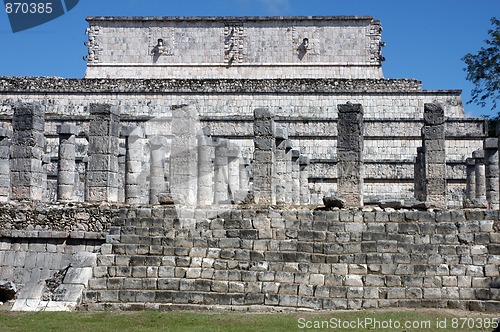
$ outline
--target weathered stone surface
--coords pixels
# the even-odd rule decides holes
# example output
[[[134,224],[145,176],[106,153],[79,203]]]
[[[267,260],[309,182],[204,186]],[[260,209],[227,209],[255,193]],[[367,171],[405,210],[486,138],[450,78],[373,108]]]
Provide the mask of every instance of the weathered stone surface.
[[[120,126],[120,117],[118,108],[108,104],[99,104],[95,103],[89,105],[89,111],[91,115],[91,120],[89,128],[90,133],[89,138],[89,159],[88,163],[89,177],[87,189],[88,194],[87,199],[90,201],[99,202],[101,201],[114,202],[118,201],[118,163]],[[100,173],[105,176],[102,177],[96,176]]]
[[[158,195],[158,203],[161,205],[174,205],[175,203],[171,193],[161,193],[159,194]]]
[[[390,208],[399,209],[405,206],[405,201],[403,200],[382,200],[377,204],[382,208]]]
[[[254,109],[254,156],[253,175],[254,183],[253,192],[255,204],[264,205],[272,205],[276,204],[276,183],[277,179],[275,159],[275,154],[276,150],[275,143],[276,138],[275,135],[276,129],[272,112],[268,109]]]
[[[323,204],[328,208],[344,208],[346,205],[346,203],[344,199],[335,195],[329,194],[330,195],[325,195],[323,198]]]
[[[13,282],[5,280],[0,280],[0,302],[6,302],[11,300],[15,298],[17,292],[17,288],[15,284]]]
[[[421,182],[415,188],[415,198],[419,200],[425,201],[428,206],[442,209],[447,207],[446,155],[445,148],[445,122],[444,111],[441,105],[433,103],[424,103],[424,126],[422,129],[422,146],[417,157],[415,165],[415,182]]]
[[[363,138],[364,134],[363,115],[363,110],[361,104],[348,104],[338,104],[339,117],[338,124],[337,153],[338,161],[337,167],[338,179],[337,185],[338,187],[337,193],[346,200],[346,206],[351,207],[356,207],[363,206],[363,180],[364,176],[363,151]]]
[[[45,107],[39,103],[17,103],[14,107],[14,115],[12,121],[13,134],[11,148],[11,158],[10,162],[12,193],[12,198],[20,200],[26,199],[31,200],[42,201],[44,197],[44,192],[46,183],[42,180],[46,177],[41,160],[44,154],[45,142],[44,132],[45,128]]]

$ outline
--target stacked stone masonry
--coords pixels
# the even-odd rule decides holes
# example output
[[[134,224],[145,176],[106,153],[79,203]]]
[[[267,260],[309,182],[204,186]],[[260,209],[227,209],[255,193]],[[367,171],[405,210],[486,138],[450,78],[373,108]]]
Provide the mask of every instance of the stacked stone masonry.
[[[98,263],[85,296],[84,307],[94,310],[136,308],[158,308],[166,310],[185,307],[235,307],[239,310],[270,308],[350,309],[388,307],[431,307],[499,311],[499,264],[498,211],[387,212],[284,210],[237,210],[222,212],[211,218],[205,218],[212,213],[206,210],[177,210],[165,208],[121,209],[107,240],[112,246],[107,254],[98,256]]]
[[[166,207],[123,207],[109,208],[86,206],[21,206],[3,205],[0,211],[2,215],[1,262],[2,276],[8,276],[20,285],[49,278],[54,271],[64,268],[76,252],[98,252],[92,278],[88,282],[81,307],[89,310],[138,309],[229,308],[237,310],[330,309],[350,309],[392,307],[418,307],[453,308],[498,312],[500,303],[499,283],[500,279],[500,223],[498,211],[484,210],[458,211],[361,211],[351,210],[327,211],[303,209],[289,210],[238,209],[217,212],[210,209],[177,209]]]
[[[443,209],[447,208],[447,202],[446,191],[447,193],[446,170],[445,132],[444,123],[445,123],[444,112],[440,105],[428,103],[424,105],[424,126],[422,129],[422,142],[421,155],[417,157],[417,167],[422,169],[416,171],[415,181],[421,183],[420,192],[415,191],[416,198],[426,202],[431,206]]]

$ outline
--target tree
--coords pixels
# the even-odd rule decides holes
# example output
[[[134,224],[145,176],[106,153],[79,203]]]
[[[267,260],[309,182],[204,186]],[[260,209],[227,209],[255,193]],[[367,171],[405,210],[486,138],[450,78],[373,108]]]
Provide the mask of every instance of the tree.
[[[467,73],[467,80],[471,81],[474,85],[471,95],[471,101],[483,107],[485,106],[487,101],[491,101],[492,105],[491,110],[497,109],[497,103],[500,99],[500,20],[493,16],[490,21],[495,28],[488,30],[489,39],[485,40],[486,46],[481,48],[477,54],[468,53],[461,59],[468,65],[464,69]]]

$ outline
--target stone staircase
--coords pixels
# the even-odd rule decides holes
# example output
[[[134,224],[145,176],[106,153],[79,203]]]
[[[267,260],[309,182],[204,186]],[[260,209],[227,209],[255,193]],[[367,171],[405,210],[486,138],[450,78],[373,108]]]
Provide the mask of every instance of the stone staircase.
[[[469,264],[459,265],[463,250],[470,250],[458,240],[473,235],[489,240],[494,222],[484,215],[464,217],[463,212],[378,212],[244,209],[231,211],[195,210],[177,210],[173,208],[156,207],[140,209],[123,209],[116,218],[95,266],[80,308],[84,310],[180,310],[185,309],[274,311],[295,310],[323,310],[397,307],[420,308],[450,308],[486,311],[495,311],[499,305],[497,252],[500,246],[493,244],[473,247],[469,254],[475,257]],[[434,243],[425,242],[432,237]]]
[[[244,217],[245,211],[225,212],[211,220],[198,216],[178,217],[176,209],[153,210],[154,217],[148,214],[118,218],[112,228],[94,269],[94,276],[89,282],[89,287],[84,296],[83,309],[94,310],[116,309],[127,310],[159,309],[164,310],[201,309],[217,309],[278,311],[302,308],[318,309],[327,308],[348,308],[343,291],[339,294],[344,300],[330,299],[330,288],[324,285],[324,276],[319,265],[330,266],[326,261],[326,256],[297,251],[296,244],[290,243],[289,253],[279,240],[273,246],[271,225],[267,218],[260,220]],[[181,214],[204,213],[199,211],[181,211]],[[316,274],[310,274],[310,270],[316,270]]]

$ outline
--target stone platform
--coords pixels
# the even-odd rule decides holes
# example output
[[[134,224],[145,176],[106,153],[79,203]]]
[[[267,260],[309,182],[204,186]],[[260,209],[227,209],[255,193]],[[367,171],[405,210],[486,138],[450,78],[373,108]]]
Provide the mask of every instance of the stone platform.
[[[236,209],[207,218],[207,210],[178,210],[162,208],[146,208],[137,210],[121,209],[94,268],[94,277],[85,293],[81,309],[92,310],[123,309],[211,309],[224,307],[235,310],[350,309],[396,307],[433,307],[498,312],[500,305],[500,238],[498,232],[500,224],[498,211],[444,211],[368,212],[343,210],[337,211]]]

